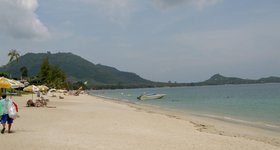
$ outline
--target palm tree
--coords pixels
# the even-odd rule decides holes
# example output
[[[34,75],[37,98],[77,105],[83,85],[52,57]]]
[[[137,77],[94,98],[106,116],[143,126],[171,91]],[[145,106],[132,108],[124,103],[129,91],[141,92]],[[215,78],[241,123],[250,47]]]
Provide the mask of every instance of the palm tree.
[[[10,58],[9,62],[13,62],[11,61],[16,60],[18,63],[18,57],[19,59],[20,55],[17,51],[16,49],[11,49],[8,54],[8,55]]]

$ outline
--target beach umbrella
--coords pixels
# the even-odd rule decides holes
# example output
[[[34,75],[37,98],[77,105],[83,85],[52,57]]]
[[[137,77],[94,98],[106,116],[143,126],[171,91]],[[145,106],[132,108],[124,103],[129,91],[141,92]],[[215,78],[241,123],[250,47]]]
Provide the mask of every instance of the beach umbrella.
[[[39,90],[42,91],[47,91],[49,88],[48,87],[44,85],[42,85],[38,86]]]
[[[0,88],[11,88],[12,85],[7,78],[3,77],[0,77]]]
[[[32,92],[32,101],[33,99],[33,94],[34,92],[38,92],[39,90],[39,88],[38,87],[34,85],[32,85],[25,87],[23,90],[23,91],[28,92]]]
[[[18,86],[13,83],[8,79],[4,77],[0,77],[0,89],[2,89],[2,88],[5,89],[14,88],[18,88],[15,86]],[[2,90],[1,91],[2,94]]]
[[[25,85],[19,81],[15,80],[14,81],[15,83],[19,85],[20,89],[21,88],[25,87]]]
[[[23,86],[25,85],[20,82],[16,80],[10,79],[7,80],[11,83],[11,88],[16,88],[25,87]]]
[[[18,81],[10,79],[4,77],[0,77],[0,88],[15,88],[24,87],[24,85]]]
[[[39,90],[39,88],[38,87],[34,85],[32,85],[25,87],[23,90],[23,91],[28,92],[38,92]]]

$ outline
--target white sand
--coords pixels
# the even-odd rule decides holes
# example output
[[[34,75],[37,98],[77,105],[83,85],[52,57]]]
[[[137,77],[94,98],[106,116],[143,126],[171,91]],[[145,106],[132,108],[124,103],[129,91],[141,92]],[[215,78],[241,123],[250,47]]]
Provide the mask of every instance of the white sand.
[[[115,102],[90,96],[82,95],[77,97],[73,96],[65,96],[66,99],[50,98],[49,106],[56,106],[56,108],[31,108],[25,107],[26,101],[31,98],[31,94],[26,96],[12,98],[19,104],[19,111],[20,118],[15,119],[12,129],[15,132],[10,134],[6,133],[0,135],[0,144],[1,150],[40,150],[77,150],[81,149],[98,150],[164,150],[259,150],[280,150],[279,135],[271,135],[258,130],[243,128],[242,126],[228,125],[197,118],[182,118],[148,109]],[[247,131],[245,135],[237,131]],[[230,129],[236,129],[229,132],[225,131]]]

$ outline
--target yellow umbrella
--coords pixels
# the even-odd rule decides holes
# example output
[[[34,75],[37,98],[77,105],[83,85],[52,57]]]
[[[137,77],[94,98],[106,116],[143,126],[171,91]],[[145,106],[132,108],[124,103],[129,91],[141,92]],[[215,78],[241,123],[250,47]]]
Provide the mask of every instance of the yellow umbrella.
[[[18,88],[24,86],[23,84],[18,81],[11,79],[9,79],[4,77],[0,77],[0,88]]]
[[[26,92],[32,92],[32,101],[33,99],[33,92],[38,92],[39,90],[40,89],[36,86],[34,85],[30,85],[26,87],[22,90]]]
[[[8,89],[9,88],[18,88],[23,86],[23,84],[22,84],[18,81],[10,79],[8,79],[4,77],[0,77],[0,88]]]
[[[39,91],[39,88],[38,87],[34,85],[32,85],[25,87],[23,90],[23,91],[28,92],[35,92]]]
[[[12,85],[7,78],[1,77],[0,78],[0,88],[11,88]]]

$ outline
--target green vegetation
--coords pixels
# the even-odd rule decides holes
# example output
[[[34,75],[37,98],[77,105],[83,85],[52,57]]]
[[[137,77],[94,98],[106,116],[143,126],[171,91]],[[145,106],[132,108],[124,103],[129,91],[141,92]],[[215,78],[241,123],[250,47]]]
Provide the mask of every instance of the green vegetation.
[[[3,77],[8,78],[9,77],[7,73],[1,72],[0,73],[0,77]]]
[[[20,68],[20,70],[22,78],[27,78],[28,76],[28,71],[27,67],[24,66]]]
[[[9,62],[13,62],[11,61],[16,60],[18,63],[18,57],[19,59],[20,55],[17,51],[16,49],[13,49],[9,51],[8,55],[10,58]]]
[[[49,64],[48,57],[46,57],[43,61],[41,65],[40,71],[39,74],[39,79],[41,83],[47,85],[48,87],[59,88],[66,88],[66,76],[64,72],[57,66],[52,66]]]

